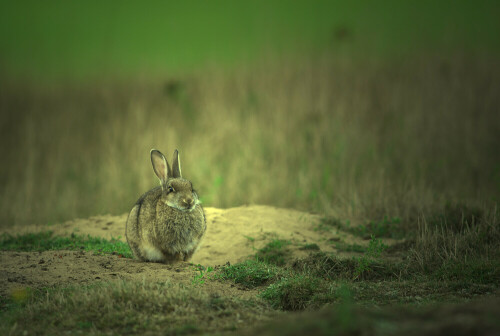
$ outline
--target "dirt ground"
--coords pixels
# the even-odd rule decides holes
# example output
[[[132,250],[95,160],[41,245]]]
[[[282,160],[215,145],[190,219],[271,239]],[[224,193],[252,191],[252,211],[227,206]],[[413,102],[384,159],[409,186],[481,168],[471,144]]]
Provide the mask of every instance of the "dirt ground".
[[[317,243],[323,251],[335,251],[332,242],[341,239],[346,242],[353,242],[358,239],[345,233],[326,233],[314,230],[320,220],[320,216],[297,211],[266,206],[243,206],[229,209],[205,208],[207,220],[207,232],[200,248],[189,263],[179,263],[172,265],[142,262],[113,255],[95,255],[91,252],[73,251],[19,252],[6,251],[0,252],[0,296],[9,295],[18,288],[40,288],[54,286],[68,286],[115,279],[158,281],[173,279],[177,281],[191,282],[196,273],[194,265],[213,266],[236,263],[246,259],[272,238],[288,239],[295,243],[291,250],[293,257],[305,256],[306,252],[299,249],[301,244],[310,243]],[[56,235],[68,235],[72,233],[108,238],[117,238],[125,242],[125,225],[127,214],[119,216],[106,215],[68,221],[64,223],[47,226],[28,226],[12,229],[5,228],[1,231],[16,234],[51,230]],[[253,292],[228,283],[212,281],[203,285],[209,292],[213,291],[223,295],[243,297],[255,296]],[[356,241],[361,244],[366,242]]]

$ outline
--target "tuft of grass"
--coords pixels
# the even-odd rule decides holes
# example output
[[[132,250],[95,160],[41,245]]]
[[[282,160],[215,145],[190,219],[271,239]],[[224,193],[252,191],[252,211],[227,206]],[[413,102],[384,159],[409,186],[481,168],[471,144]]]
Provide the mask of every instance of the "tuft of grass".
[[[288,240],[279,239],[275,239],[270,242],[266,244],[263,248],[259,249],[255,255],[256,260],[261,261],[265,263],[271,264],[279,266],[282,266],[286,264],[286,259],[289,257],[288,246],[292,243]]]
[[[210,266],[206,267],[203,266],[199,264],[195,265],[195,269],[198,273],[193,276],[192,283],[194,285],[203,285],[206,281],[211,279],[214,274],[214,268]]]
[[[442,228],[457,233],[461,233],[479,224],[484,218],[484,211],[480,208],[462,203],[453,203],[447,202],[442,211],[432,214],[428,220],[429,224],[438,228]]]
[[[390,264],[381,259],[381,253],[386,247],[381,240],[372,236],[369,246],[364,249],[364,255],[350,258],[340,258],[333,254],[321,252],[311,254],[305,259],[295,261],[292,266],[296,271],[313,275],[325,279],[363,280],[384,279],[392,278],[398,266],[395,264]]]
[[[319,246],[315,243],[309,243],[311,244],[306,244],[300,247],[299,250],[314,251],[319,251],[321,250]]]
[[[409,257],[416,266],[423,272],[429,273],[448,264],[458,263],[469,264],[474,260],[482,260],[486,262],[497,260],[500,256],[498,241],[500,241],[500,219],[497,209],[491,209],[487,212],[482,214],[476,219],[477,212],[461,207],[448,208],[448,217],[442,215],[432,216],[430,220],[423,216],[419,219],[419,225],[413,247],[409,251]],[[434,218],[440,218],[437,223]]]
[[[366,247],[356,243],[349,244],[342,241],[339,241],[334,243],[336,249],[340,251],[351,252],[362,253],[366,252],[367,248]]]
[[[0,250],[27,251],[67,250],[78,250],[91,251],[97,254],[114,254],[131,259],[133,256],[128,244],[117,239],[107,240],[103,238],[97,237],[79,235],[72,233],[69,237],[53,236],[53,232],[49,231],[35,233],[29,233],[15,236],[5,233],[0,236]]]
[[[300,274],[282,278],[269,286],[259,295],[270,303],[273,308],[277,309],[293,311],[305,309],[307,307],[318,307],[327,302],[332,302],[335,294],[328,290],[328,284],[318,278]]]
[[[321,218],[314,228],[315,231],[327,232],[333,229],[334,228],[342,228],[343,226],[341,220],[335,217],[330,216],[326,216]]]
[[[382,252],[386,247],[381,240],[376,238],[373,235],[365,254],[359,257],[353,257],[354,260],[356,260],[357,264],[355,271],[355,279],[366,277],[374,273],[376,267],[379,267],[383,269],[386,269],[385,265],[380,265],[380,256]]]
[[[401,219],[397,217],[388,218],[388,216],[384,216],[383,220],[375,221],[371,221],[366,224],[363,224],[355,227],[351,227],[348,231],[358,236],[365,238],[369,238],[372,236],[378,237],[395,238],[402,238],[406,234],[402,231],[403,227],[401,224]]]
[[[492,260],[477,260],[472,259],[464,262],[448,261],[431,273],[434,278],[439,281],[455,281],[479,284],[500,284],[500,262],[498,259]]]
[[[395,274],[398,274],[401,267],[399,264],[390,264],[381,260],[372,259],[365,256],[349,258],[341,258],[334,255],[322,252],[318,252],[310,255],[304,259],[296,260],[293,264],[293,268],[296,272],[308,274],[324,279],[331,280],[355,281],[368,280],[386,280],[395,278]]]
[[[278,274],[280,273],[280,269],[273,265],[257,260],[247,260],[247,261],[233,265],[226,265],[221,268],[218,274],[219,279],[227,280],[231,280],[248,288],[253,288],[264,285],[277,278]]]

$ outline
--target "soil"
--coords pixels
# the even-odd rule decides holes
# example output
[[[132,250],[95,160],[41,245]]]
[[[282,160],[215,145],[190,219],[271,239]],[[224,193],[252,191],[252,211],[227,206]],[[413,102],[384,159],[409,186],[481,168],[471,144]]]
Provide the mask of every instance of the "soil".
[[[294,243],[290,249],[290,257],[299,258],[306,255],[306,251],[300,250],[300,246],[306,243],[316,243],[324,252],[335,251],[333,243],[341,238],[346,242],[367,243],[345,233],[325,232],[315,230],[321,218],[317,215],[297,211],[266,206],[245,206],[229,209],[205,208],[207,220],[207,232],[200,248],[189,263],[183,262],[171,265],[138,261],[134,259],[121,258],[117,255],[96,255],[92,252],[74,251],[19,252],[0,251],[0,296],[8,296],[18,288],[41,288],[55,286],[69,286],[116,279],[125,279],[155,281],[164,281],[168,279],[190,283],[197,272],[195,265],[212,266],[237,263],[246,259],[272,239],[277,238],[290,240]],[[51,230],[56,235],[69,235],[73,233],[88,235],[110,239],[115,238],[125,241],[125,225],[127,213],[119,216],[105,215],[73,220],[49,226],[27,226],[12,228],[4,228],[0,231],[16,234]],[[211,281],[204,284],[206,291],[245,298],[253,296],[257,293],[226,282]]]

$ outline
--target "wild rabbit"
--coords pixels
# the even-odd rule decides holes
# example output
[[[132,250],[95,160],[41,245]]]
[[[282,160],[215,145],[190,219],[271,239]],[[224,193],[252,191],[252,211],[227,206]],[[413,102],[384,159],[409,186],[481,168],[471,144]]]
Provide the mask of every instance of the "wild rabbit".
[[[152,189],[141,196],[129,214],[126,224],[126,235],[127,241],[134,255],[140,260],[170,263],[177,261],[188,261],[198,248],[206,230],[206,218],[197,194],[190,181],[182,178],[178,150],[173,151],[172,169],[163,154],[154,148],[150,151],[153,169],[160,182],[160,186]]]

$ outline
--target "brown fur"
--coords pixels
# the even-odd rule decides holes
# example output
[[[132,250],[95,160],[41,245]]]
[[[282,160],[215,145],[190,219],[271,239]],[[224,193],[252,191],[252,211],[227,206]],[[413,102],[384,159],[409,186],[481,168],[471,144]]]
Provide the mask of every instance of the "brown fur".
[[[169,263],[182,260],[186,261],[190,259],[197,249],[206,231],[206,218],[202,207],[198,202],[198,196],[192,188],[191,182],[181,177],[180,163],[177,151],[174,152],[173,169],[171,170],[166,160],[159,151],[152,150],[151,155],[154,170],[160,180],[161,186],[152,189],[141,196],[129,214],[126,225],[126,237],[130,247],[137,258],[144,261],[153,261]]]

